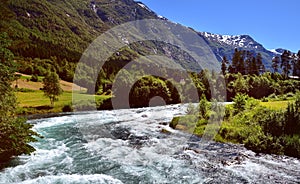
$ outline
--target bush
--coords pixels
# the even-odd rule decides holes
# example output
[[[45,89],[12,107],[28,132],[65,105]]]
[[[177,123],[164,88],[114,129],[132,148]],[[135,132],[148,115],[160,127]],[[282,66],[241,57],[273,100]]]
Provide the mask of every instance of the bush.
[[[199,114],[201,118],[208,119],[209,117],[209,110],[211,109],[211,105],[208,102],[205,96],[206,95],[202,95],[201,99],[198,106],[199,112]]]
[[[246,101],[248,97],[248,95],[240,94],[240,93],[236,95],[233,100],[234,102],[234,106],[233,104],[235,114],[236,114],[245,110]]]
[[[169,126],[174,129],[176,129],[176,127],[178,124],[180,117],[174,117],[170,123]]]
[[[26,88],[18,88],[17,91],[20,92],[26,92],[24,93],[29,92],[34,92],[34,90]]]
[[[64,107],[62,109],[63,112],[73,112],[74,109],[73,108],[71,104],[67,104],[69,105],[64,105]]]
[[[266,98],[269,100],[277,100],[278,97],[277,96],[275,93],[273,93]]]
[[[38,82],[39,81],[38,76],[39,75],[33,74],[31,77],[30,81],[34,82]]]
[[[92,111],[97,109],[97,104],[95,104],[95,101],[91,100],[81,100],[79,101],[78,101],[74,104],[72,105],[74,105],[73,108],[74,111]]]
[[[284,140],[285,147],[284,154],[286,154],[286,155],[295,157],[300,158],[300,136],[298,135],[295,135],[291,136],[286,136],[283,138]]]
[[[294,97],[294,93],[290,92],[286,94],[287,99],[288,98],[290,98]]]

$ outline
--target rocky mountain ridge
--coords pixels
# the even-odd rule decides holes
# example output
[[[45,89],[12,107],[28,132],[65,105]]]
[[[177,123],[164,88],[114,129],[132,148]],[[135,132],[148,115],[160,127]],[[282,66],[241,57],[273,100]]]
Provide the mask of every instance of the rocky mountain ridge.
[[[146,19],[167,19],[157,14],[143,3],[139,1],[129,0],[70,0],[66,1],[56,0],[25,0],[21,1],[13,0],[5,0],[0,8],[1,21],[0,26],[0,31],[7,32],[13,41],[12,50],[18,56],[36,58],[49,58],[54,55],[59,59],[66,58],[68,61],[77,62],[85,48],[98,36],[107,30],[117,25],[130,21]],[[230,60],[235,48],[250,50],[254,55],[261,52],[265,66],[269,69],[273,57],[281,53],[283,49],[272,52],[263,47],[263,45],[257,42],[250,35],[240,35],[236,36],[222,35],[205,32],[197,32],[209,45],[219,61],[225,56]]]

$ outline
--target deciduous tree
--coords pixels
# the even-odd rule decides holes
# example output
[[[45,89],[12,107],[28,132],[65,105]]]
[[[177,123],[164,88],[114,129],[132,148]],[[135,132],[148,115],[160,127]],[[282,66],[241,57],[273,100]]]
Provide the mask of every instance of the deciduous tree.
[[[29,154],[35,150],[32,146],[27,143],[35,141],[37,140],[33,136],[38,136],[38,134],[31,130],[32,126],[31,124],[27,124],[24,119],[17,118],[16,115],[17,100],[13,90],[11,86],[12,81],[15,79],[14,75],[15,69],[13,60],[14,54],[8,49],[10,45],[10,41],[8,35],[5,33],[0,33],[0,163],[3,162],[8,161],[11,157],[16,156],[23,154]]]
[[[54,101],[56,101],[58,96],[62,94],[63,91],[62,90],[59,82],[59,78],[57,74],[54,72],[49,72],[45,77],[43,81],[44,88],[43,86],[44,94],[45,96],[49,97],[51,104],[52,108],[54,105]]]

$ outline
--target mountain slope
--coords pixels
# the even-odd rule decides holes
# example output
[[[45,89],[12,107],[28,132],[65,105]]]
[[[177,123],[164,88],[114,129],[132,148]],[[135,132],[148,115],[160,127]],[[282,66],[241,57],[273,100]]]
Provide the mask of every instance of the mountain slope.
[[[0,31],[8,32],[9,36],[13,39],[13,44],[11,48],[15,55],[24,57],[39,58],[49,58],[52,56],[56,56],[58,60],[66,59],[74,63],[78,61],[82,53],[93,40],[102,33],[115,26],[130,21],[142,19],[165,19],[151,10],[144,4],[140,2],[131,0],[21,0],[2,0],[2,4],[0,8],[0,17],[2,21],[0,23]],[[247,35],[233,36],[221,35],[204,32],[197,32],[211,47],[220,62],[223,56],[231,59],[235,48],[249,50],[255,54],[261,53],[266,67],[270,68],[272,59],[276,54],[266,49],[252,38]],[[151,44],[147,47],[159,47],[161,46]],[[154,50],[150,48],[147,50]]]
[[[148,18],[158,18],[158,16],[141,3],[137,3],[131,0],[47,0],[4,0],[0,8],[1,20],[0,27],[0,31],[8,32],[9,36],[13,39],[13,44],[12,49],[15,54],[25,57],[30,57],[49,58],[54,55],[60,59],[66,58],[70,61],[77,62],[88,44],[103,32],[116,25],[129,21]]]
[[[261,53],[263,58],[264,66],[265,64],[266,68],[271,68],[271,64],[272,58],[276,55],[280,54],[281,53],[276,53],[268,50],[263,47],[263,45],[257,42],[251,37],[248,35],[238,35],[234,36],[226,35],[222,35],[205,32],[199,32],[199,35],[205,39],[210,46],[219,61],[221,61],[223,56],[225,56],[229,59],[231,60],[234,52],[235,47],[236,48],[250,51],[251,52],[255,55],[259,53]]]

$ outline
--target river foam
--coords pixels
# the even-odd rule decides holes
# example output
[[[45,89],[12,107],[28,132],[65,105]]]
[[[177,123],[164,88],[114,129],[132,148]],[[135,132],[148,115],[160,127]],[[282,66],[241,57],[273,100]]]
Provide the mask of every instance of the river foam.
[[[300,163],[298,159],[284,156],[264,155],[257,155],[253,152],[246,149],[241,145],[215,143],[210,141],[204,145],[200,145],[200,138],[175,130],[169,129],[168,124],[173,117],[184,114],[187,105],[170,105],[172,106],[93,112],[89,112],[59,117],[28,121],[34,124],[34,129],[45,137],[32,144],[37,150],[30,156],[21,156],[16,158],[9,167],[0,172],[0,183],[6,184],[11,183],[181,183],[285,183],[298,183],[300,179]],[[167,134],[162,132],[163,128],[171,131]]]

